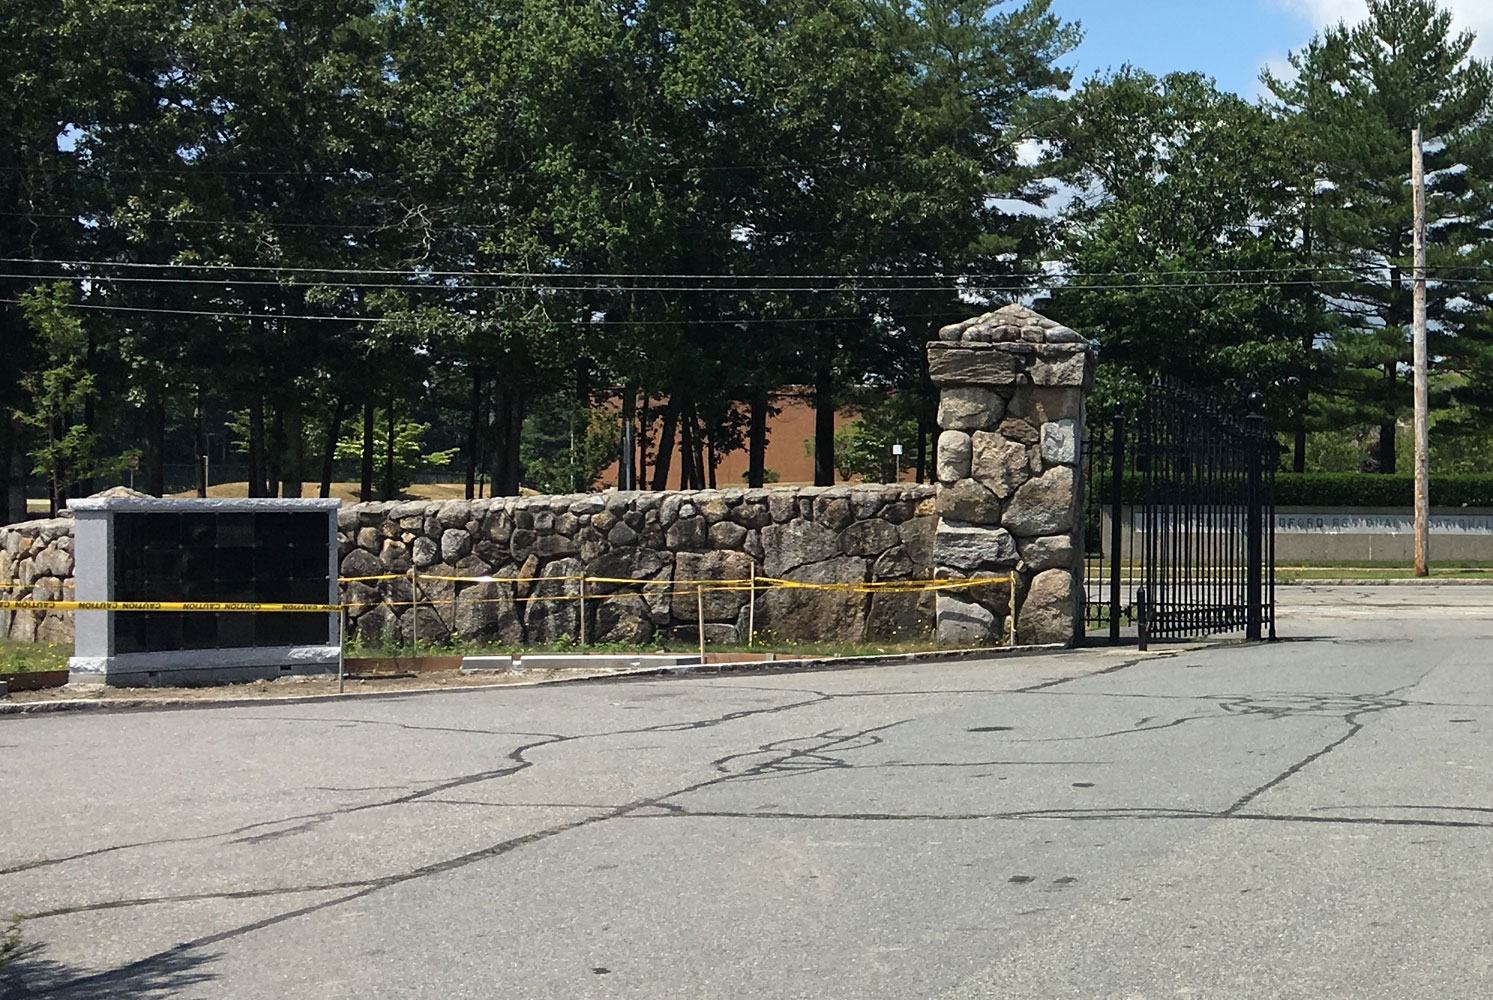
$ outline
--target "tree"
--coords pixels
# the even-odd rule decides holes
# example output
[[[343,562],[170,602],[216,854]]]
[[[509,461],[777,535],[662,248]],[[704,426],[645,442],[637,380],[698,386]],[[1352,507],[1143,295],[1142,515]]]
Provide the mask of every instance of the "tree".
[[[394,499],[398,492],[409,485],[416,474],[449,466],[458,449],[427,451],[424,439],[431,426],[377,407],[374,412],[374,445],[378,454],[388,456],[390,460],[385,469],[385,486],[382,499]],[[361,427],[348,426],[343,428],[336,447],[336,458],[347,459],[360,457],[363,450]]]
[[[836,432],[836,459],[838,471],[843,479],[858,477],[864,482],[898,482],[900,472],[906,468],[905,457],[893,454],[893,446],[900,445],[904,448],[919,434],[917,398],[906,394],[888,395],[871,390],[859,392],[851,403],[857,418]]]
[[[1061,280],[1046,308],[1057,318],[1099,340],[1107,370],[1100,400],[1127,395],[1162,372],[1202,389],[1219,389],[1239,403],[1253,390],[1267,390],[1278,421],[1291,419],[1304,396],[1287,388],[1313,382],[1312,359],[1306,349],[1322,323],[1310,285],[1313,274],[1300,249],[1295,202],[1280,181],[1289,163],[1281,129],[1268,115],[1196,74],[1173,74],[1161,79],[1129,67],[1108,78],[1091,80],[1073,97],[1062,145],[1078,193],[1064,215],[1062,259],[1070,276]]]
[[[1487,287],[1463,282],[1469,265],[1487,264],[1490,233],[1488,182],[1493,178],[1493,142],[1489,116],[1493,77],[1488,64],[1470,56],[1474,35],[1452,31],[1452,15],[1433,0],[1368,0],[1368,18],[1355,26],[1341,23],[1318,34],[1305,49],[1290,56],[1295,80],[1263,74],[1280,116],[1305,123],[1295,133],[1314,178],[1308,221],[1316,254],[1351,273],[1353,280],[1324,285],[1320,294],[1344,325],[1330,337],[1330,350],[1345,374],[1327,400],[1337,421],[1378,424],[1380,437],[1371,463],[1378,472],[1393,473],[1397,466],[1396,426],[1409,401],[1409,328],[1411,321],[1412,194],[1408,181],[1411,131],[1419,125],[1427,139],[1429,266],[1436,279],[1429,287],[1429,309],[1438,326],[1432,352],[1444,359],[1443,368],[1465,376],[1454,392],[1463,399],[1493,398],[1488,366]]]
[[[84,403],[94,391],[94,377],[82,366],[83,328],[77,314],[68,308],[73,303],[71,286],[61,282],[39,287],[21,296],[21,307],[44,353],[46,367],[23,374],[19,387],[30,400],[30,408],[14,410],[15,418],[39,432],[39,440],[30,452],[34,462],[32,472],[48,481],[50,513],[55,518],[66,500],[69,485],[92,474],[95,436],[81,419]]]

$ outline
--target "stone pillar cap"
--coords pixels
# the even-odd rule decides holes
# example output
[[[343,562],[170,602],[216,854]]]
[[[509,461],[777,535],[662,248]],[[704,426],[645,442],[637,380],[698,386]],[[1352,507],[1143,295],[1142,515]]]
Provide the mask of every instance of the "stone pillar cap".
[[[1043,316],[1026,306],[1013,304],[982,315],[943,327],[939,332],[939,341],[953,343],[1020,343],[1043,344],[1087,344],[1087,340],[1071,329]]]

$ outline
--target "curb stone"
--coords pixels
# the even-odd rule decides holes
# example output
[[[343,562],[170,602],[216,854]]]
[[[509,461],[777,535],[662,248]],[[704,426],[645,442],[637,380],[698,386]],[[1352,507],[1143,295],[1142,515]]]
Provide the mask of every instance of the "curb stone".
[[[1277,583],[1276,588],[1291,587],[1330,586],[1334,587],[1363,586],[1377,587],[1386,586],[1493,586],[1493,579],[1453,579],[1419,578],[1323,579],[1299,579],[1286,583]]]

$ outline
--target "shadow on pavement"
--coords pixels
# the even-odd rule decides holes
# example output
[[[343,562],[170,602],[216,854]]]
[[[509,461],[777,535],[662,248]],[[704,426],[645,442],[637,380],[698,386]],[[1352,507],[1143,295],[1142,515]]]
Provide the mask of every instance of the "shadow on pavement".
[[[175,949],[114,969],[94,971],[47,960],[44,947],[29,953],[0,974],[0,1000],[43,998],[50,1000],[144,1000],[178,996],[188,988],[212,981],[216,977],[204,969],[218,956],[185,949]]]

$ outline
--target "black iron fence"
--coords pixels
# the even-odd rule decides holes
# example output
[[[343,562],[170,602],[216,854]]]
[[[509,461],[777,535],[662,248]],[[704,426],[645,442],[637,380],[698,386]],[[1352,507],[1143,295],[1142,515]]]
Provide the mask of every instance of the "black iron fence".
[[[1091,636],[1118,643],[1125,627],[1133,625],[1142,648],[1153,638],[1174,638],[1241,631],[1250,639],[1274,638],[1274,474],[1277,450],[1260,409],[1263,400],[1252,396],[1246,416],[1228,415],[1211,400],[1176,385],[1160,382],[1149,387],[1140,406],[1095,415],[1086,431],[1086,512],[1084,621]]]

